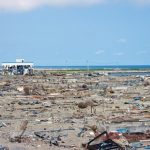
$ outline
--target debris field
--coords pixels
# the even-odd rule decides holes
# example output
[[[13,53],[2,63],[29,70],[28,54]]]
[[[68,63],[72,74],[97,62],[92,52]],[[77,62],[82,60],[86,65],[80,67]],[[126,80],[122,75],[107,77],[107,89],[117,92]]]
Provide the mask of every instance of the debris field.
[[[109,144],[113,147],[118,145],[123,149],[145,149],[150,147],[150,77],[132,76],[113,76],[104,74],[102,71],[92,71],[88,72],[84,71],[43,71],[37,70],[33,76],[23,75],[5,75],[7,76],[0,75],[0,150],[46,150],[50,149],[55,150],[74,150],[91,149],[93,144],[89,145],[87,143],[103,132],[107,132],[108,138],[104,137],[99,137],[90,143],[98,144],[101,143]],[[114,142],[112,144],[110,140]]]

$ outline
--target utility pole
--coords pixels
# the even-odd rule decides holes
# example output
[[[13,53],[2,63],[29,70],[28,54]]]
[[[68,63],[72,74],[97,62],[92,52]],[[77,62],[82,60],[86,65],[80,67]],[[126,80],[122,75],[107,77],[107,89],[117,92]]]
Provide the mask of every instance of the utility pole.
[[[86,60],[87,66],[87,70],[89,73],[89,62],[90,61]]]

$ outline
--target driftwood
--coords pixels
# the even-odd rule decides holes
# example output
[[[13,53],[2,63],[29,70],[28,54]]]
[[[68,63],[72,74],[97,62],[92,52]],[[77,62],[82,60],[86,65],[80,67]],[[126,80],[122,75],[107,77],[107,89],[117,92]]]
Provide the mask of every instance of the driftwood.
[[[27,128],[28,122],[26,119],[25,121],[23,121],[20,127],[21,133],[17,136],[10,138],[10,142],[16,142],[21,143],[21,141],[22,137],[25,132]]]

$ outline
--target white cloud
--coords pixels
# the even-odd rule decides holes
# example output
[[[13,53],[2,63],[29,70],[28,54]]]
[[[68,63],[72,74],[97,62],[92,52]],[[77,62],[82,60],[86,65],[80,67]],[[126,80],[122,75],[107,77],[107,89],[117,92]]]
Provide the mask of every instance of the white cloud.
[[[121,38],[116,41],[119,43],[126,43],[127,41],[127,39],[125,38]]]
[[[106,2],[108,0],[0,0],[0,10],[16,10],[20,11],[23,10],[21,11],[30,10],[38,7],[45,6],[85,6],[97,4],[101,4]]]
[[[94,53],[97,55],[104,53],[104,50],[98,50]]]
[[[119,53],[115,53],[114,55],[119,56],[123,56],[125,54],[122,52],[117,52]]]
[[[46,6],[87,6],[101,4],[109,4],[116,3],[114,4],[125,2],[133,4],[145,5],[150,4],[150,0],[0,0],[0,10],[9,11],[25,11],[34,9],[39,7]]]
[[[150,4],[150,0],[114,0],[113,2],[119,3],[123,3],[121,2],[131,4],[135,4],[138,5],[136,4],[141,5],[145,5]]]
[[[134,4],[145,5],[150,4],[150,0],[132,0],[132,2],[136,3]]]

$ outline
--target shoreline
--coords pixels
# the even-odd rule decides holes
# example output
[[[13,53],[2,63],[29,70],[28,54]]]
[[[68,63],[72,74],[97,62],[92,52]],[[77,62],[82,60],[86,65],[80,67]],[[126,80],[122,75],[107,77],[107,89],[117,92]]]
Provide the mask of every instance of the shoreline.
[[[110,70],[106,69],[108,70],[102,69],[104,70],[100,69],[93,69],[89,70],[83,69],[44,69],[44,68],[42,69],[34,68],[34,71],[43,71],[51,73],[52,72],[53,74],[53,72],[68,73],[76,72],[83,73],[81,72],[86,73],[94,72],[103,73],[109,73],[107,74],[112,73],[146,73],[150,74],[150,69],[145,70],[141,69],[142,70],[127,69],[122,69],[118,70],[114,69],[108,69]]]

